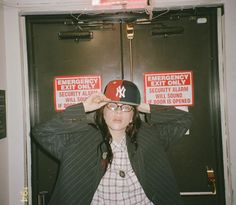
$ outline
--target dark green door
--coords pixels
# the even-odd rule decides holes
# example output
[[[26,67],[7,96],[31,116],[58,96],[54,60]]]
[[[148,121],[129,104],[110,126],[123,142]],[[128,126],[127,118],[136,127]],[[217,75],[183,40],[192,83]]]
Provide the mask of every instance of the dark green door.
[[[163,72],[188,70],[193,72],[194,86],[194,105],[188,108],[193,115],[194,120],[192,128],[181,142],[169,150],[168,154],[178,181],[183,199],[187,205],[225,205],[223,176],[220,121],[217,54],[217,17],[216,8],[200,9],[194,10],[171,11],[163,15],[159,12],[154,12],[152,22],[142,20],[149,17],[144,14],[127,13],[99,15],[78,15],[26,16],[27,28],[29,71],[30,101],[31,125],[47,120],[54,114],[53,80],[55,76],[66,76],[86,74],[101,75],[103,87],[111,79],[118,78],[133,79],[143,92],[143,72]],[[51,194],[57,175],[58,163],[32,142],[32,172],[33,204],[37,204],[38,198],[42,199],[41,195],[47,192],[45,199],[46,203]],[[82,39],[78,41],[58,39],[58,32],[75,29],[93,32],[93,38],[89,40]],[[134,40],[127,39],[127,25],[133,27]],[[214,183],[208,181],[215,180],[216,188],[216,193],[214,193]]]

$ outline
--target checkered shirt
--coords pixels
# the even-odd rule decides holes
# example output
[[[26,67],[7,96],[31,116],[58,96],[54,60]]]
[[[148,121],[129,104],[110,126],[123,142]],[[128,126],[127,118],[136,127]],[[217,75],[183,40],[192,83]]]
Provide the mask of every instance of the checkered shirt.
[[[99,185],[94,195],[91,205],[153,205],[153,203],[148,199],[143,190],[131,166],[130,161],[128,155],[125,137],[118,143],[112,141],[111,146],[113,154],[113,160],[111,166],[109,166],[105,174],[101,180]]]

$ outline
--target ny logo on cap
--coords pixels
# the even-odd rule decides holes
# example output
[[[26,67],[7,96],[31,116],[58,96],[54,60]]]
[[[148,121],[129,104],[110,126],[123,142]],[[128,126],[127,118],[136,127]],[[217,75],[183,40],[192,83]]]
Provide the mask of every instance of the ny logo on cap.
[[[124,86],[120,87],[122,86],[120,86],[116,88],[116,97],[117,95],[120,99],[121,97],[125,98],[125,92],[126,90]]]

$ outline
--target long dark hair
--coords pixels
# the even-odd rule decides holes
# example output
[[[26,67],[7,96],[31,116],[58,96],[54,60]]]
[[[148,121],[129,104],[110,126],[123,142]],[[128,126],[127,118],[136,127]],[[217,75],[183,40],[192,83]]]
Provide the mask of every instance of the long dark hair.
[[[112,162],[113,156],[112,150],[110,144],[112,141],[112,137],[104,118],[103,113],[105,106],[103,106],[95,112],[94,119],[97,127],[101,132],[103,139],[104,140],[100,143],[98,148],[101,153],[101,163],[104,170],[105,172],[106,170],[109,164],[113,163]],[[131,141],[131,143],[134,143],[137,150],[138,145],[137,142],[137,132],[141,125],[141,120],[136,106],[134,106],[133,113],[134,111],[132,122],[127,126],[126,131],[126,137],[129,137]],[[102,150],[104,150],[103,148],[105,145],[105,151]]]

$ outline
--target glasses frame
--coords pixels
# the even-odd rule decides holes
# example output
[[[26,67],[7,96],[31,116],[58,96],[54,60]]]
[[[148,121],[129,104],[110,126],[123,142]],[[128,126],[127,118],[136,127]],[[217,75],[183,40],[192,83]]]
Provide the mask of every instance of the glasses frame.
[[[110,102],[106,104],[106,106],[109,110],[116,111],[119,109],[120,111],[125,112],[130,112],[135,109],[134,108],[132,105],[126,104],[120,104],[119,106],[119,103],[111,102]],[[130,108],[129,110],[125,110],[124,107],[125,106],[126,106]],[[108,105],[115,105],[115,107],[112,107]]]

